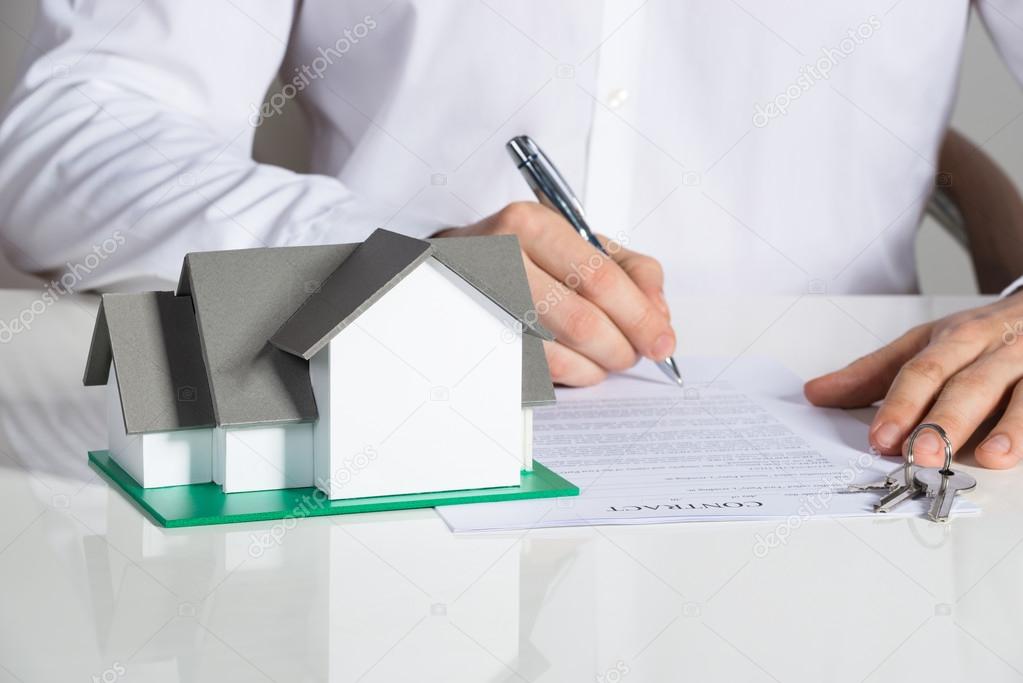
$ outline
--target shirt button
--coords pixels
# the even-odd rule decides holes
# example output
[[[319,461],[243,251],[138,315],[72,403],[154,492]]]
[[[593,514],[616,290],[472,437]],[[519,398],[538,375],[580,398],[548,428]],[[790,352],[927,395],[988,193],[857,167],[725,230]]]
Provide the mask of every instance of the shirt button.
[[[623,105],[629,99],[629,93],[627,89],[623,88],[618,88],[613,90],[608,94],[607,101],[607,106],[612,109],[617,109]]]

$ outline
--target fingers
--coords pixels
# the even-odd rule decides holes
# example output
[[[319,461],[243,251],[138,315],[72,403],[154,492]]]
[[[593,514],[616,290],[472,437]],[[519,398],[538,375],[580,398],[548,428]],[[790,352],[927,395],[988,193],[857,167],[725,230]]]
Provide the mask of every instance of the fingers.
[[[837,372],[809,382],[805,389],[808,399],[815,404],[848,407],[867,405],[882,395],[886,396],[872,424],[869,439],[874,449],[888,456],[906,452],[909,433],[921,423],[937,423],[947,432],[953,451],[961,448],[988,419],[1002,411],[1002,417],[976,450],[977,463],[990,468],[1012,467],[1023,455],[1023,344],[1017,344],[1019,323],[1023,316],[1023,295],[1013,295],[981,308],[961,312],[912,330],[891,344]],[[944,459],[944,443],[935,431],[923,430],[914,443],[915,462],[923,466],[940,466]]]
[[[663,269],[656,259],[625,248],[618,243],[603,236],[598,236],[608,253],[636,285],[654,304],[663,315],[670,319],[670,311],[663,291],[664,283]]]
[[[1023,375],[1021,355],[1012,349],[1004,349],[986,355],[949,379],[922,422],[932,422],[943,426],[951,441],[954,451],[959,449],[990,414],[995,410],[1011,387],[1015,385]],[[944,460],[944,443],[937,434],[929,430],[920,434],[914,445],[914,460],[924,467],[941,466]],[[994,442],[991,447],[996,448],[1000,442]]]
[[[855,361],[845,368],[812,380],[805,385],[804,392],[810,402],[816,406],[848,408],[869,406],[883,397],[902,366],[906,361],[926,346],[930,335],[930,326],[921,326],[911,330],[891,343]]]
[[[542,217],[548,225],[527,231],[522,244],[524,251],[537,266],[558,281],[562,282],[605,313],[638,353],[655,360],[663,360],[674,352],[676,339],[668,318],[655,301],[642,291],[620,265],[580,238],[561,217],[545,207],[538,207],[547,213]]]
[[[902,443],[921,419],[932,403],[953,399],[954,403],[967,405],[970,410],[989,402],[986,397],[963,395],[972,389],[989,392],[993,388],[985,383],[994,382],[1006,368],[994,368],[993,354],[965,370],[984,349],[965,344],[937,342],[909,360],[898,373],[873,421],[869,436],[871,445],[881,454],[892,455],[900,453]],[[935,433],[921,435],[917,442],[918,452],[928,459],[928,452],[941,445],[941,440]],[[998,395],[991,400],[997,402],[1006,388],[1004,382],[998,389]],[[950,426],[936,419],[922,421],[937,421],[951,435]],[[963,441],[952,441],[959,445]],[[930,416],[936,415],[932,409]]]
[[[1015,466],[1023,456],[1023,383],[1017,383],[1006,409],[1001,418],[990,432],[988,436],[975,451],[975,457],[981,466],[992,469],[1005,469]]]
[[[527,255],[523,258],[532,295],[542,324],[553,332],[560,344],[575,350],[575,354],[586,358],[596,367],[617,371],[625,370],[633,366],[637,359],[634,349],[622,333],[608,318],[604,312],[538,267]]]
[[[572,349],[605,370],[624,370],[635,364],[637,353],[655,360],[663,360],[675,351],[675,339],[663,294],[663,277],[659,264],[653,259],[617,247],[610,250],[612,259],[581,238],[560,215],[546,207],[534,202],[517,202],[473,225],[438,233],[443,236],[513,234],[519,238],[534,301],[543,324],[555,334],[562,345]]]
[[[553,381],[566,386],[587,386],[599,383],[606,378],[606,372],[599,366],[577,352],[559,343],[544,341],[544,347],[545,353]]]

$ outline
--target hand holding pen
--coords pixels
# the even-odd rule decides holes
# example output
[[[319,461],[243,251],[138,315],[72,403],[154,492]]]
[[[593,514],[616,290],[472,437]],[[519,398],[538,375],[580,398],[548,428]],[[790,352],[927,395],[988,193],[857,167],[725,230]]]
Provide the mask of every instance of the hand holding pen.
[[[556,342],[544,342],[553,379],[558,383],[573,386],[591,385],[603,380],[607,373],[628,370],[642,357],[661,362],[671,357],[676,343],[663,290],[663,276],[660,264],[654,259],[614,244],[605,254],[581,236],[562,214],[536,202],[516,202],[470,226],[443,231],[439,236],[514,234],[519,238],[532,294],[541,323],[555,334]]]
[[[527,136],[518,136],[507,142],[506,147],[514,162],[540,203],[560,213],[580,236],[606,257],[611,258],[607,244],[601,241],[588,225],[582,205],[556,167],[533,140]],[[660,370],[673,382],[682,387],[683,380],[673,357],[669,355],[662,358],[652,357],[657,363]],[[663,300],[663,292],[657,293]]]

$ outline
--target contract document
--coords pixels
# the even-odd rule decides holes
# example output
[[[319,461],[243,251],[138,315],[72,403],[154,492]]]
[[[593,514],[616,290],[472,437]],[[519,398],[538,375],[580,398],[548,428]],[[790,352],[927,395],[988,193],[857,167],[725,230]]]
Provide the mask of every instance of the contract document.
[[[758,359],[690,359],[681,365],[687,386],[682,390],[665,382],[655,368],[640,367],[591,389],[558,389],[558,405],[534,412],[534,458],[580,487],[579,497],[438,507],[437,512],[455,532],[608,524],[635,524],[694,521],[776,519],[871,515],[880,492],[848,493],[849,484],[873,482],[902,467],[899,459],[877,457],[867,450],[868,425],[847,412],[811,407],[804,398],[800,379],[776,363]],[[888,515],[924,515],[930,500],[909,501]],[[955,514],[977,512],[977,507],[963,498],[956,502]]]

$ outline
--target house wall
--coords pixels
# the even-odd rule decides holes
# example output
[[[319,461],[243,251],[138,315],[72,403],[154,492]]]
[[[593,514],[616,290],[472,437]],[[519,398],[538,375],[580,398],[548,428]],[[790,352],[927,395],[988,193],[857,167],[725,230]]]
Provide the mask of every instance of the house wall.
[[[429,258],[326,345],[309,365],[320,418],[314,430],[315,481],[332,499],[514,485],[518,484],[524,460],[521,397],[521,333],[504,311],[440,263]]]
[[[522,434],[523,442],[522,446],[523,450],[523,471],[530,472],[533,470],[533,409],[526,407],[522,409],[522,417],[523,429]]]
[[[311,383],[319,417],[313,427],[314,484],[330,498],[332,489],[331,461],[332,427],[336,422],[326,418],[332,412],[331,389],[331,361],[330,344],[309,361]]]
[[[114,368],[112,365],[106,389],[107,399],[108,445],[111,456],[137,483],[144,486],[142,454],[142,441],[141,436],[135,435],[129,437],[126,433],[123,411]]]
[[[313,486],[313,423],[294,423],[281,425],[230,427],[222,427],[215,430],[215,452],[217,461],[213,469],[225,493]]]

